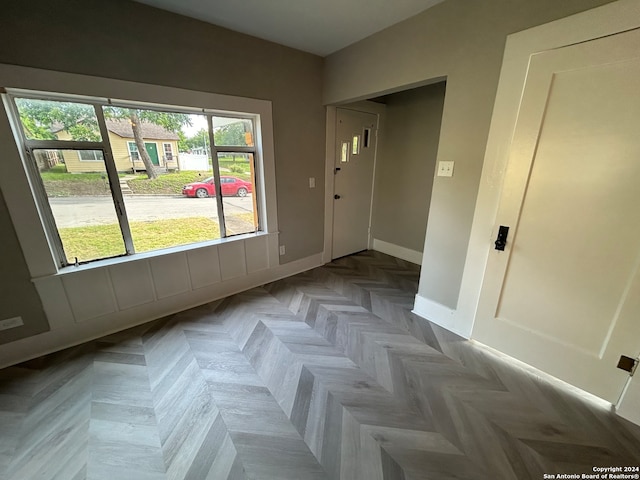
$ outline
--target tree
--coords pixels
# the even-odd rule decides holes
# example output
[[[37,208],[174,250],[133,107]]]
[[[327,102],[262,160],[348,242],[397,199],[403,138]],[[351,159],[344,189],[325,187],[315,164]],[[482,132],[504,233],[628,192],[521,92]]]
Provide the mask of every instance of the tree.
[[[160,112],[150,110],[132,109],[108,106],[103,108],[104,113],[106,118],[122,120],[128,120],[131,125],[135,143],[140,157],[144,164],[148,178],[154,179],[158,176],[151,159],[145,147],[142,131],[142,126],[143,122],[155,124],[175,133],[181,132],[181,127],[191,125],[188,114]]]
[[[45,140],[50,140],[58,138],[56,133],[66,131],[74,141],[101,141],[101,137],[94,106],[78,103],[48,100],[17,98],[16,103],[25,133],[28,139]],[[145,148],[142,127],[143,122],[155,124],[180,135],[182,126],[192,125],[188,114],[163,112],[107,106],[103,108],[105,118],[128,121],[131,125],[135,143],[149,178],[158,178],[150,157]]]
[[[69,133],[72,139],[78,141],[100,141],[101,137],[95,113],[93,106],[75,103],[33,99],[17,98],[16,102],[25,134],[29,139],[40,140],[52,140],[57,138],[55,133],[63,130]]]
[[[250,121],[240,121],[238,122],[221,126],[215,129],[214,134],[214,140],[216,145],[233,146],[242,146],[246,145],[246,141],[245,132],[251,132]]]
[[[185,143],[188,150],[192,150],[196,148],[204,148],[207,153],[209,153],[209,134],[207,129],[202,128],[198,131],[192,136],[186,139]]]

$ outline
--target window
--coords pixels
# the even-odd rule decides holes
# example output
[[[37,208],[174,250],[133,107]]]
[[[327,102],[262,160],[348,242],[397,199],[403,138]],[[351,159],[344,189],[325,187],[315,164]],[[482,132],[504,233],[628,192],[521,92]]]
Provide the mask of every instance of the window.
[[[139,161],[140,157],[137,146],[134,142],[128,142],[128,145],[129,155],[132,161]]]
[[[258,115],[234,113],[231,117],[220,111],[179,107],[164,105],[142,106],[109,99],[100,99],[76,96],[63,98],[58,95],[9,89],[7,98],[19,126],[19,143],[25,147],[27,173],[33,182],[35,199],[41,210],[45,229],[60,267],[207,241],[260,231],[260,224],[256,160],[260,155],[254,141]],[[173,173],[165,173],[166,160],[176,160],[175,145],[179,145],[180,159],[188,160],[190,150],[200,147],[208,153],[202,158],[191,159],[193,167]],[[132,161],[143,162],[145,170],[142,174],[132,167]],[[145,150],[140,152],[134,139],[142,137]]]
[[[164,143],[163,146],[164,152],[165,162],[172,162],[173,160],[173,153],[172,144],[170,143]]]
[[[81,161],[104,161],[103,151],[99,150],[79,150],[78,153]]]

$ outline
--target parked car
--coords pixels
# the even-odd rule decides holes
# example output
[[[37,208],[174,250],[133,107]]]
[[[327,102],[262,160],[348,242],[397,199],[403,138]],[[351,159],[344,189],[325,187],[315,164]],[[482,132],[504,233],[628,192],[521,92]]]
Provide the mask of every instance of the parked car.
[[[234,196],[243,197],[252,192],[252,183],[236,177],[224,176],[220,176],[222,196]],[[182,194],[188,197],[204,198],[216,195],[214,181],[214,177],[210,177],[201,181],[189,183],[182,188]]]

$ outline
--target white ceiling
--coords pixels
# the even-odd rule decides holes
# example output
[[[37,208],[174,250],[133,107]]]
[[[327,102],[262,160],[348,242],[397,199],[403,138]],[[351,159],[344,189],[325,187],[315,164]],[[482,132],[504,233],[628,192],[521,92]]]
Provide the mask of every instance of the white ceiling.
[[[415,15],[444,0],[134,0],[142,3],[221,26],[305,51],[325,56],[396,23]]]

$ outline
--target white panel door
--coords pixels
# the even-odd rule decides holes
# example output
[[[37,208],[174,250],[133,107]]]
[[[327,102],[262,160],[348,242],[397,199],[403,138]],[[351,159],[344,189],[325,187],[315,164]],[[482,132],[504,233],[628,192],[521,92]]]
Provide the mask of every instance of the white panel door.
[[[337,258],[367,249],[369,245],[369,237],[376,141],[377,115],[373,114],[338,108],[336,128],[336,151],[333,224],[332,258]]]
[[[634,31],[536,54],[531,57],[505,177],[495,230],[501,225],[510,226],[506,249],[490,254],[483,284],[473,337],[615,404],[629,377],[616,367],[620,354],[635,357],[640,353],[640,121],[640,31]]]

